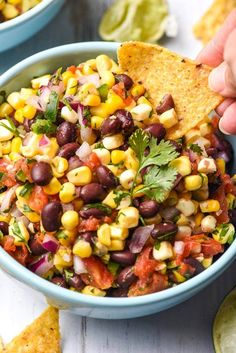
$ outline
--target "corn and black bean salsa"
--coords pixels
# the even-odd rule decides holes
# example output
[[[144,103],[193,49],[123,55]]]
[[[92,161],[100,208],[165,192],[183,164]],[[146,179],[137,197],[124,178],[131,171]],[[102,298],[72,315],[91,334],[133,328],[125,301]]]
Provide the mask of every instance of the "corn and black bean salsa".
[[[236,193],[235,178],[228,175],[226,169],[232,157],[232,149],[229,143],[220,136],[217,130],[217,118],[207,119],[180,140],[168,140],[165,133],[178,122],[173,96],[166,94],[158,106],[153,108],[143,84],[133,82],[131,78],[121,72],[119,66],[105,54],[78,65],[33,79],[29,87],[2,97],[0,108],[0,231],[0,245],[16,260],[38,275],[62,287],[93,296],[131,297],[157,292],[184,282],[209,267],[234,239],[236,219],[235,200]]]
[[[43,0],[0,0],[0,23],[3,22],[10,20],[26,12],[41,2]]]

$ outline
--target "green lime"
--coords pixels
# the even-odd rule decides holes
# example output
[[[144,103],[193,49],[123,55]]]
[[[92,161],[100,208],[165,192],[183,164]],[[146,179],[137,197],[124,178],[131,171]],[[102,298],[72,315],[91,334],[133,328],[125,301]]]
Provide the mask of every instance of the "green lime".
[[[166,0],[116,0],[107,10],[104,14],[99,27],[99,35],[105,40],[111,40],[120,42],[132,40],[147,42],[155,42],[162,37],[165,31],[168,14],[168,8]]]
[[[215,352],[218,353],[236,353],[236,288],[234,288],[225,298],[220,307],[216,315],[213,326],[213,337]]]

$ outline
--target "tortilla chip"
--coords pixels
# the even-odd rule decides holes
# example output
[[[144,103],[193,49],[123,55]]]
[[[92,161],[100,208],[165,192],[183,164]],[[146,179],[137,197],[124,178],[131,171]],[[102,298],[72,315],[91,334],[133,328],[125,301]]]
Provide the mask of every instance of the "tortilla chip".
[[[164,95],[168,93],[172,95],[175,103],[175,109],[180,122],[167,131],[168,138],[175,139],[182,137],[188,131],[197,125],[213,110],[220,104],[223,99],[221,96],[211,91],[208,86],[208,77],[211,70],[209,67],[184,58],[160,46],[138,42],[128,42],[121,45],[118,50],[118,58],[121,69],[129,75],[136,83],[141,81],[150,96],[150,100],[154,106],[158,105]]]
[[[4,348],[3,353],[61,353],[60,344],[59,321],[59,317],[58,310],[52,307],[49,307],[30,325],[18,336],[13,339],[10,343],[6,345],[5,350]]]
[[[194,27],[193,30],[195,36],[202,41],[203,45],[204,44],[208,43],[214,36],[223,24],[225,20],[230,13],[236,6],[236,0],[215,0],[212,5]]]
[[[4,346],[3,345],[2,339],[0,336],[0,353],[4,352],[3,351]]]

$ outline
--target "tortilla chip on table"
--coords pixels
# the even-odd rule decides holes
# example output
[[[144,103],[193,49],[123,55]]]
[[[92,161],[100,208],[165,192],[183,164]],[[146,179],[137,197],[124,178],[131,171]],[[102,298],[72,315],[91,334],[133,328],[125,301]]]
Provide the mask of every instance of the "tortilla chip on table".
[[[158,105],[165,94],[171,94],[175,103],[175,108],[179,122],[167,131],[168,138],[173,139],[177,139],[182,137],[191,129],[197,126],[200,122],[204,121],[205,117],[221,103],[223,98],[209,89],[208,84],[208,77],[212,68],[205,65],[199,64],[189,59],[184,58],[179,55],[159,46],[140,42],[126,42],[121,45],[118,50],[118,60],[122,70],[128,74],[134,81],[142,83],[146,89],[150,99],[154,106]]]

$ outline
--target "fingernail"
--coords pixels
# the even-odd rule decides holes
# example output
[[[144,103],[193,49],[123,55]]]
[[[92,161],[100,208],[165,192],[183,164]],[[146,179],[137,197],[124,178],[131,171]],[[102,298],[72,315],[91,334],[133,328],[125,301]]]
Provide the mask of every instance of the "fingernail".
[[[223,121],[225,119],[221,118],[219,122],[219,129],[222,133],[226,135],[230,135],[230,133],[225,130],[223,126],[222,127]]]
[[[219,92],[223,91],[225,87],[225,77],[226,67],[224,63],[223,64],[213,70],[212,71],[209,76],[209,84],[210,88],[214,91]]]

